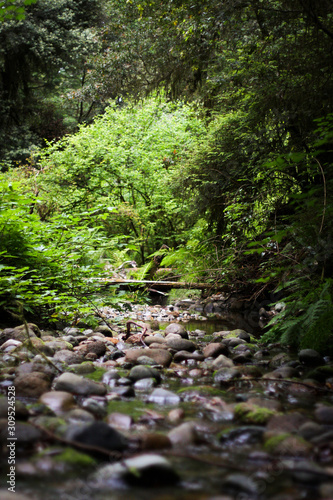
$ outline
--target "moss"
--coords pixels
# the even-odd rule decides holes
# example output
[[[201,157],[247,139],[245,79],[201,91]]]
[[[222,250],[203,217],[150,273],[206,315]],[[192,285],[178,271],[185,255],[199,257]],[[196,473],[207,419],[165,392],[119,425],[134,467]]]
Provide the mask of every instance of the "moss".
[[[124,413],[122,414],[130,415],[134,420],[139,419],[143,415],[145,410],[155,410],[157,406],[152,403],[146,403],[140,400],[128,401],[122,401],[116,400],[118,401],[109,401],[107,409],[108,414],[115,412]]]
[[[97,369],[93,372],[85,374],[81,374],[86,378],[88,378],[94,381],[100,382],[102,379],[107,370],[103,368],[95,368]]]
[[[60,462],[70,465],[80,467],[90,467],[96,465],[96,460],[89,455],[85,453],[77,451],[73,448],[68,447],[59,454],[54,457],[54,460]]]
[[[220,396],[222,392],[220,388],[204,385],[206,386],[198,386],[184,387],[177,390],[178,394],[186,392],[198,392],[202,394],[211,395],[218,395]]]
[[[249,424],[266,424],[272,416],[278,413],[274,410],[273,410],[246,403],[238,403],[234,409],[236,418],[242,421],[241,422]]]
[[[282,433],[271,437],[266,441],[264,445],[265,449],[269,452],[273,452],[278,445],[286,439],[292,435],[288,433]]]

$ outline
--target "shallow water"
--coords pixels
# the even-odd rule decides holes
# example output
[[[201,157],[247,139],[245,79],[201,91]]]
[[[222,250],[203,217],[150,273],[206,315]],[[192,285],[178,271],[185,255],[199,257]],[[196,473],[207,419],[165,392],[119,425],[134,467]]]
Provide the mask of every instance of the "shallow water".
[[[293,475],[293,470],[302,465],[304,459],[309,461],[317,458],[312,454],[303,458],[291,453],[286,457],[277,457],[266,452],[261,440],[247,441],[245,432],[238,439],[221,441],[217,437],[219,433],[231,429],[236,429],[245,425],[236,421],[222,403],[230,404],[245,401],[248,396],[281,402],[283,412],[298,411],[311,418],[315,405],[318,401],[333,404],[332,394],[289,393],[289,386],[282,383],[264,384],[244,379],[223,387],[213,382],[212,374],[197,378],[187,375],[192,368],[200,367],[200,363],[191,360],[162,372],[162,387],[179,394],[183,400],[179,405],[185,412],[185,421],[195,421],[203,439],[202,444],[186,446],[173,450],[146,451],[166,456],[180,476],[180,483],[170,488],[131,488],[114,480],[107,484],[98,484],[91,479],[91,475],[101,464],[67,474],[50,470],[46,460],[44,473],[21,476],[17,475],[16,491],[26,495],[31,500],[131,500],[269,500],[277,494],[284,495],[278,500],[313,500],[325,497],[318,496],[317,482],[301,475]],[[128,433],[134,436],[146,431],[166,433],[175,426],[170,424],[165,417],[174,406],[147,403],[148,395],[137,393],[136,397],[113,402],[111,410],[133,415],[134,424]],[[231,330],[240,328],[250,331],[241,315],[228,315],[224,318],[186,321],[184,325],[189,331],[204,330],[207,338],[217,331]],[[241,474],[243,482],[249,481],[249,491],[244,487],[237,489],[237,477],[233,486],[223,484],[231,474]],[[141,417],[147,410],[152,410],[162,415],[160,420],[143,423]],[[326,460],[329,465],[333,466],[331,457],[328,453]],[[30,458],[28,454],[21,459],[29,462]],[[326,462],[319,459],[320,467],[324,467]],[[202,339],[194,339],[203,348]],[[54,444],[61,447],[61,443]]]

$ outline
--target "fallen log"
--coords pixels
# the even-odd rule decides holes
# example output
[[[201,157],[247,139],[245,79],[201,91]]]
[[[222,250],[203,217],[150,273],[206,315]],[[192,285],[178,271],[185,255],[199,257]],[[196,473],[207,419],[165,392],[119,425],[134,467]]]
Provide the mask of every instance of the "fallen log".
[[[132,287],[136,287],[149,288],[153,287],[157,290],[161,289],[164,290],[169,290],[174,288],[179,289],[188,289],[209,290],[220,291],[227,290],[231,289],[225,285],[216,284],[212,283],[197,283],[191,282],[169,281],[136,280],[132,279],[104,278],[95,278],[96,281],[104,283],[106,287],[107,286],[118,285],[122,288],[129,289]]]

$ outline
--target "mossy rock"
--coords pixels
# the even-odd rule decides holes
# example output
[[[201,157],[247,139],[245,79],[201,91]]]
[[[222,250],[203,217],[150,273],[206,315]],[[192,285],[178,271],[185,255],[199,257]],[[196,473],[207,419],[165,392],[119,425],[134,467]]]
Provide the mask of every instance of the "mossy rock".
[[[107,370],[103,368],[96,368],[94,372],[83,374],[85,378],[91,379],[91,380],[99,382],[102,380],[103,376],[106,372]]]
[[[235,417],[244,423],[249,424],[263,425],[267,423],[270,418],[278,413],[274,410],[273,410],[255,405],[250,404],[245,402],[246,403],[240,403],[236,405],[234,409],[235,413]]]
[[[54,457],[54,460],[76,468],[89,467],[95,466],[97,464],[96,460],[89,455],[85,453],[76,450],[73,448],[69,447],[66,448],[59,454]]]
[[[197,392],[204,395],[214,396],[218,395],[220,397],[222,392],[220,388],[219,388],[206,385],[202,386],[198,386],[184,387],[177,390],[177,394],[184,393],[190,393]]]
[[[301,437],[287,433],[282,433],[275,436],[269,437],[266,441],[264,447],[268,452],[273,454],[289,456],[307,456],[310,452],[312,448],[311,444]]]

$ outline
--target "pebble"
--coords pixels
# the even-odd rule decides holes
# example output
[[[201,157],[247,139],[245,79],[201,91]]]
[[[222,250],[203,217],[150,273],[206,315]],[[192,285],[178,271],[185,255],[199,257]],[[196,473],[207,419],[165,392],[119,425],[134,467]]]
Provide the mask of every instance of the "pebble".
[[[75,399],[71,393],[62,391],[49,391],[41,395],[39,401],[50,409],[55,413],[59,415],[63,414],[74,408],[76,405]]]
[[[149,398],[149,402],[156,403],[162,405],[175,405],[179,404],[180,400],[180,397],[176,394],[168,390],[161,388],[156,388],[151,394]]]
[[[199,442],[199,438],[198,434],[196,430],[196,426],[194,422],[185,422],[181,424],[173,429],[168,433],[168,437],[174,447],[185,446],[194,444]]]
[[[65,372],[56,379],[54,383],[54,389],[59,391],[63,391],[85,396],[90,394],[103,395],[107,393],[105,385],[77,375],[72,373]]]
[[[81,444],[100,448],[111,451],[122,451],[126,449],[128,445],[127,440],[124,435],[120,433],[111,426],[104,422],[98,421],[70,432],[70,434],[67,433],[67,439],[77,442]]]
[[[107,484],[113,479],[117,478],[132,486],[151,487],[156,487],[169,486],[178,483],[179,477],[169,461],[165,458],[159,455],[151,454],[144,454],[139,456],[123,460],[122,462],[102,467],[92,476],[98,483]]]

